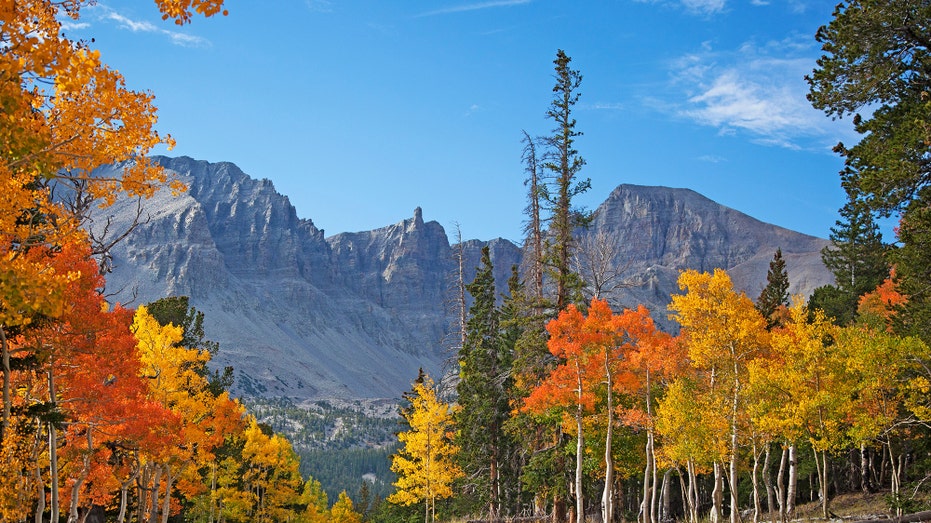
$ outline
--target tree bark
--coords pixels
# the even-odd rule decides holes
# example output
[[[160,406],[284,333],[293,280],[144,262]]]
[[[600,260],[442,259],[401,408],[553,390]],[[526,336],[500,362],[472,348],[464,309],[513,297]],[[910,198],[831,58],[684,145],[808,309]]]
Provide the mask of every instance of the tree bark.
[[[672,520],[671,513],[670,476],[671,478],[672,469],[666,469],[663,475],[662,485],[660,499],[661,499],[659,515],[658,517],[659,521],[663,522]]]
[[[117,523],[124,523],[128,505],[128,491],[130,486],[135,479],[135,475],[122,482],[121,480],[120,491],[120,505],[117,519]]]
[[[151,492],[151,503],[149,517],[149,523],[157,523],[159,491],[160,489],[161,471],[161,466],[156,466],[155,469],[153,481],[153,486]]]
[[[781,455],[779,469],[777,475],[777,481],[776,485],[779,516],[780,521],[786,522],[787,506],[787,495],[785,482],[786,466],[788,459],[788,448],[783,446]]]
[[[169,468],[166,471],[165,485],[166,483],[165,494],[163,501],[161,523],[168,523],[170,509],[171,491],[175,477],[172,476]]]
[[[654,441],[652,427],[649,427],[647,431],[647,438],[645,450],[645,457],[646,463],[644,472],[643,487],[643,499],[641,509],[642,516],[641,523],[652,523],[652,502],[651,481],[655,471],[655,458],[653,450]],[[651,418],[651,400],[649,392],[650,388],[650,379],[649,370],[646,371],[645,388],[647,392],[646,406],[648,419]]]
[[[50,522],[55,522],[59,521],[60,500],[59,485],[59,477],[57,449],[58,445],[57,436],[57,430],[53,422],[48,422],[49,439],[50,477]],[[50,355],[48,375],[49,397],[50,402],[55,404],[57,395],[55,387],[54,375],[52,369],[54,361]]]
[[[697,475],[694,461],[689,460],[687,464],[688,469],[687,469],[689,481],[689,490],[690,518],[691,523],[698,523],[699,519],[699,497],[698,490]]]
[[[92,443],[92,427],[88,425],[86,434],[88,449],[83,460],[83,467],[71,489],[70,507],[68,519],[68,523],[76,523],[78,520],[78,513],[80,497],[80,490],[89,474],[91,469]]]
[[[576,513],[575,517],[576,523],[584,523],[583,477],[584,446],[583,423],[583,408],[580,402],[577,406],[576,415],[577,430],[576,453],[575,489],[576,505]],[[582,384],[579,378],[579,395],[581,396]]]
[[[769,514],[769,518],[772,523],[775,523],[775,513],[774,509],[775,505],[774,498],[774,492],[771,475],[770,458],[772,444],[767,442],[762,473],[764,485],[766,489],[767,501],[767,509]]]
[[[794,516],[797,491],[798,470],[797,451],[795,443],[789,445],[788,454],[789,465],[788,474],[788,487],[786,493],[786,512],[785,517],[790,518]]]
[[[822,511],[822,518],[828,519],[828,498],[829,500],[828,492],[829,488],[828,479],[828,456],[827,451],[822,451],[819,458],[819,452],[813,448],[816,467],[816,474],[818,479],[819,497],[821,501]]]
[[[2,416],[2,420],[0,420],[0,443],[2,443],[8,432],[9,428],[11,413],[11,373],[10,354],[4,326],[0,323],[0,359],[2,359],[3,382],[2,387],[2,399],[3,403]]]
[[[759,486],[759,470],[760,466],[759,461],[760,454],[758,450],[756,441],[754,439],[752,446],[753,459],[752,480],[753,502],[754,508],[753,523],[759,523],[761,511],[762,513]]]
[[[648,431],[645,451],[646,463],[644,473],[642,489],[641,517],[640,519],[641,523],[652,523],[652,513],[651,509],[653,472],[654,462],[653,463],[652,432]]]
[[[872,487],[870,479],[870,461],[868,458],[868,449],[864,443],[861,443],[860,448],[860,486],[863,493],[872,493]]]
[[[604,523],[613,523],[614,505],[613,507],[614,467],[612,451],[613,447],[613,389],[612,374],[607,356],[605,359],[605,367],[607,382],[607,426],[605,444],[605,456],[604,454],[606,472],[605,477],[605,483],[602,498],[602,517]],[[649,462],[649,453],[646,458]]]
[[[42,470],[39,465],[37,458],[36,460],[36,464],[33,470],[35,475],[35,484],[37,488],[37,500],[34,518],[36,523],[43,523],[43,517],[46,506],[46,497],[44,481],[42,477]],[[41,447],[42,429],[42,421],[37,421],[36,436],[36,447],[37,449]]]
[[[723,509],[722,511],[723,499],[723,473],[722,466],[719,462],[715,461],[713,465],[714,483],[712,494],[712,507],[710,517],[711,523],[720,523],[722,519]]]
[[[739,509],[737,491],[737,483],[738,479],[737,475],[738,443],[738,418],[740,385],[737,361],[735,358],[734,363],[734,389],[732,401],[732,408],[730,446],[729,475],[728,481],[731,500],[730,515],[730,523],[740,523]]]

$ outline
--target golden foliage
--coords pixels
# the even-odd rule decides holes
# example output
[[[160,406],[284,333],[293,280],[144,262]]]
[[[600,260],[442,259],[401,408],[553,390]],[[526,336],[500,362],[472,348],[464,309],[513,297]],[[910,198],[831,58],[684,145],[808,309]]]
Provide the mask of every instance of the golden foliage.
[[[391,470],[397,473],[396,492],[386,499],[391,503],[409,505],[423,501],[431,507],[435,500],[450,497],[452,493],[451,483],[463,474],[454,459],[458,449],[451,441],[453,421],[450,406],[437,399],[432,380],[428,378],[414,385],[411,405],[404,415],[410,429],[399,434],[398,438],[403,447],[393,457]]]

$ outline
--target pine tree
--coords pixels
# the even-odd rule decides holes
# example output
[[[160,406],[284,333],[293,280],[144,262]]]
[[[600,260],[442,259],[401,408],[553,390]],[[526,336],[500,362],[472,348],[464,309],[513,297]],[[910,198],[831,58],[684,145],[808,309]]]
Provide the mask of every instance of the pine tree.
[[[845,189],[858,195],[869,211],[885,217],[899,215],[898,248],[889,255],[896,268],[897,284],[909,298],[900,315],[899,331],[922,336],[927,341],[931,341],[931,251],[931,189],[931,115],[928,86],[931,81],[931,49],[927,20],[931,19],[931,4],[919,1],[880,2],[873,0],[846,0],[836,5],[831,22],[819,28],[816,35],[824,53],[808,80],[810,90],[808,97],[814,107],[835,118],[850,116],[861,139],[851,147],[840,143],[834,148],[846,161],[840,180]]]
[[[478,503],[486,506],[489,517],[495,517],[501,512],[500,487],[500,472],[508,443],[503,427],[509,412],[509,399],[511,356],[502,343],[496,299],[493,269],[489,248],[485,245],[481,252],[481,265],[477,270],[475,279],[466,287],[473,299],[466,325],[466,340],[459,354],[460,380],[457,387],[459,408],[457,412],[457,446],[461,449],[458,460],[474,488]]]
[[[556,83],[553,88],[554,97],[545,115],[556,124],[551,134],[545,141],[548,149],[544,157],[543,168],[550,173],[549,186],[544,195],[550,214],[550,234],[545,255],[545,261],[552,279],[556,287],[554,304],[557,310],[561,310],[570,303],[581,301],[582,281],[571,267],[574,244],[573,233],[577,227],[586,225],[590,220],[589,213],[572,205],[573,198],[587,191],[591,185],[589,179],[579,179],[579,172],[586,162],[574,147],[574,140],[583,133],[576,130],[576,121],[571,112],[580,97],[579,89],[582,77],[578,71],[570,68],[571,58],[560,48],[554,61]]]
[[[872,214],[862,201],[852,197],[839,211],[842,219],[836,222],[836,226],[831,228],[831,246],[822,249],[822,260],[835,276],[836,284],[840,289],[857,297],[876,288],[889,275],[889,267],[884,258],[886,247],[883,242],[881,233],[873,218]]]
[[[778,324],[779,320],[775,316],[778,308],[788,306],[789,292],[788,294],[789,282],[785,261],[782,255],[781,248],[777,248],[774,258],[770,263],[767,278],[767,284],[762,291],[756,302],[756,307],[767,321],[767,328],[770,329]]]
[[[882,236],[869,209],[861,199],[851,195],[845,205],[840,210],[841,220],[836,221],[836,226],[831,228],[831,245],[822,249],[822,259],[825,265],[835,275],[835,285],[819,287],[813,294],[809,303],[810,309],[821,309],[839,325],[846,325],[853,321],[856,315],[857,303],[860,296],[875,289],[889,274],[889,266],[884,257],[887,249],[882,240]]]
[[[537,154],[537,142],[524,130],[523,137],[524,149],[522,158],[525,164],[525,170],[528,176],[524,183],[528,188],[527,198],[528,202],[525,212],[528,218],[524,230],[526,234],[524,245],[524,252],[525,274],[530,282],[533,296],[538,300],[543,300],[543,280],[544,276],[543,261],[544,257],[542,206],[545,195],[545,186],[540,181],[539,162]]]

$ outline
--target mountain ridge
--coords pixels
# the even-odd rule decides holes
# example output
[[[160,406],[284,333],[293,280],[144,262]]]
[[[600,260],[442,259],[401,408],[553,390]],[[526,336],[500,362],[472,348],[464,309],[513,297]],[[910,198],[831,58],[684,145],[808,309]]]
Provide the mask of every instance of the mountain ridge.
[[[205,316],[207,336],[221,343],[215,363],[236,368],[235,393],[248,396],[289,396],[299,400],[397,398],[421,368],[438,377],[448,365],[456,267],[454,248],[441,224],[425,220],[420,206],[409,217],[372,231],[344,232],[327,236],[309,219],[299,217],[287,197],[276,192],[271,181],[253,179],[230,162],[212,163],[184,157],[155,159],[189,185],[189,191],[175,198],[163,191],[144,203],[148,219],[115,248],[108,286],[140,304],[169,295],[186,295]],[[792,291],[805,294],[833,279],[820,262],[820,250],[828,241],[767,224],[705,198],[694,191],[624,184],[616,187],[596,211],[591,228],[578,234],[581,242],[599,235],[615,238],[618,245],[612,261],[626,268],[625,277],[637,285],[619,289],[613,299],[615,306],[647,305],[661,324],[669,325],[665,309],[680,269],[709,270],[718,266],[731,271],[736,286],[754,297],[765,282],[766,270],[776,248],[781,247],[787,260]],[[521,248],[506,239],[462,241],[466,282],[472,279],[483,245],[490,246],[499,292],[505,292],[512,265],[520,265]],[[128,223],[135,212],[135,202],[121,202],[109,210],[118,222]]]

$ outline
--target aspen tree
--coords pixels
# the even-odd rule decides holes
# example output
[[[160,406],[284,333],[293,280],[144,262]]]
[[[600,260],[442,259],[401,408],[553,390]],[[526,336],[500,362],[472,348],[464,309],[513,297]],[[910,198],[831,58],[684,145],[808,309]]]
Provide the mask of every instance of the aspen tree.
[[[425,523],[435,520],[435,500],[451,497],[452,493],[451,483],[463,474],[454,460],[459,449],[451,442],[453,425],[452,410],[450,406],[438,400],[432,379],[425,375],[422,381],[415,382],[412,393],[408,397],[412,405],[401,412],[409,426],[409,430],[399,433],[398,438],[403,447],[392,458],[391,468],[398,476],[395,493],[386,499],[391,503],[406,505],[424,502]]]

